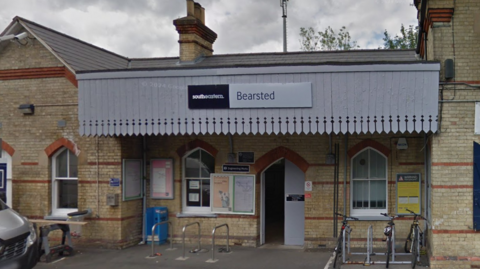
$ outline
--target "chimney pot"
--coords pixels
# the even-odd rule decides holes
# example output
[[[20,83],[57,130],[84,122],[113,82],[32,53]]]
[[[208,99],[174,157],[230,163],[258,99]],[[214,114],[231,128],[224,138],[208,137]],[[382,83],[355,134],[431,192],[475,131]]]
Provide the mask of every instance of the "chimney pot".
[[[195,9],[194,14],[195,12],[195,17],[201,21],[202,21],[203,25],[204,23],[201,18],[202,16],[202,7],[199,3],[195,3]]]
[[[186,1],[187,5],[187,16],[190,16],[195,17],[195,2],[192,0],[188,0]]]
[[[201,7],[200,18],[201,21],[204,25],[205,23],[205,8]]]

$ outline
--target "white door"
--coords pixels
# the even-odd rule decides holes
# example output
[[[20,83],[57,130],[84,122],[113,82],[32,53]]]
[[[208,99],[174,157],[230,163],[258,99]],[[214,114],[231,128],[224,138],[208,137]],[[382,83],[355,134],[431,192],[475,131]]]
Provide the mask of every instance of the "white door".
[[[305,224],[304,203],[304,191],[305,173],[301,170],[293,163],[285,159],[285,232],[285,245],[304,245]]]

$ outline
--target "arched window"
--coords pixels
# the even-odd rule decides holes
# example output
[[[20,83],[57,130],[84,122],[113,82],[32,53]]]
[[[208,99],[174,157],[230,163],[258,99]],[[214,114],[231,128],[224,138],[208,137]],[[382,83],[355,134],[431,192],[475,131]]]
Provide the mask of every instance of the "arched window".
[[[66,148],[62,148],[52,156],[52,215],[65,217],[69,212],[77,211],[78,207],[78,173],[77,156]]]
[[[387,172],[387,159],[383,154],[370,147],[358,153],[352,158],[351,187],[351,215],[358,216],[378,216],[382,213],[387,213],[388,206],[387,191],[388,187]]]
[[[210,174],[214,173],[215,165],[215,158],[207,152],[201,149],[195,149],[188,154],[187,153],[183,159],[183,211],[186,213],[211,213],[210,204]]]

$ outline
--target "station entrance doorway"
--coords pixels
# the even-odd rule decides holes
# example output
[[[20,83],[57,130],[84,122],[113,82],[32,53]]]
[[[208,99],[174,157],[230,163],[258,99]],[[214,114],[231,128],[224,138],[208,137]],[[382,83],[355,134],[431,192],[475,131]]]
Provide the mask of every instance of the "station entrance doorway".
[[[294,164],[288,160],[284,159],[280,159],[265,170],[261,176],[261,235],[260,244],[285,245],[295,245],[302,246],[304,243],[304,189],[305,173]]]

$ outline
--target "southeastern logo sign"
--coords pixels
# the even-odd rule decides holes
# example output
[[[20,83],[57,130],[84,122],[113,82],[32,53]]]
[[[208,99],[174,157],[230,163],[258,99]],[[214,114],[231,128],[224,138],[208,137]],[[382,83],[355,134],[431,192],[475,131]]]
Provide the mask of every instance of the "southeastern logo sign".
[[[304,83],[293,83],[283,84],[277,83],[255,84],[241,84],[219,85],[188,85],[188,105],[189,109],[217,109],[240,108],[307,108],[312,107],[312,87],[310,82]]]
[[[196,85],[194,86],[188,86],[188,105],[189,109],[222,109],[229,108],[229,85]]]

